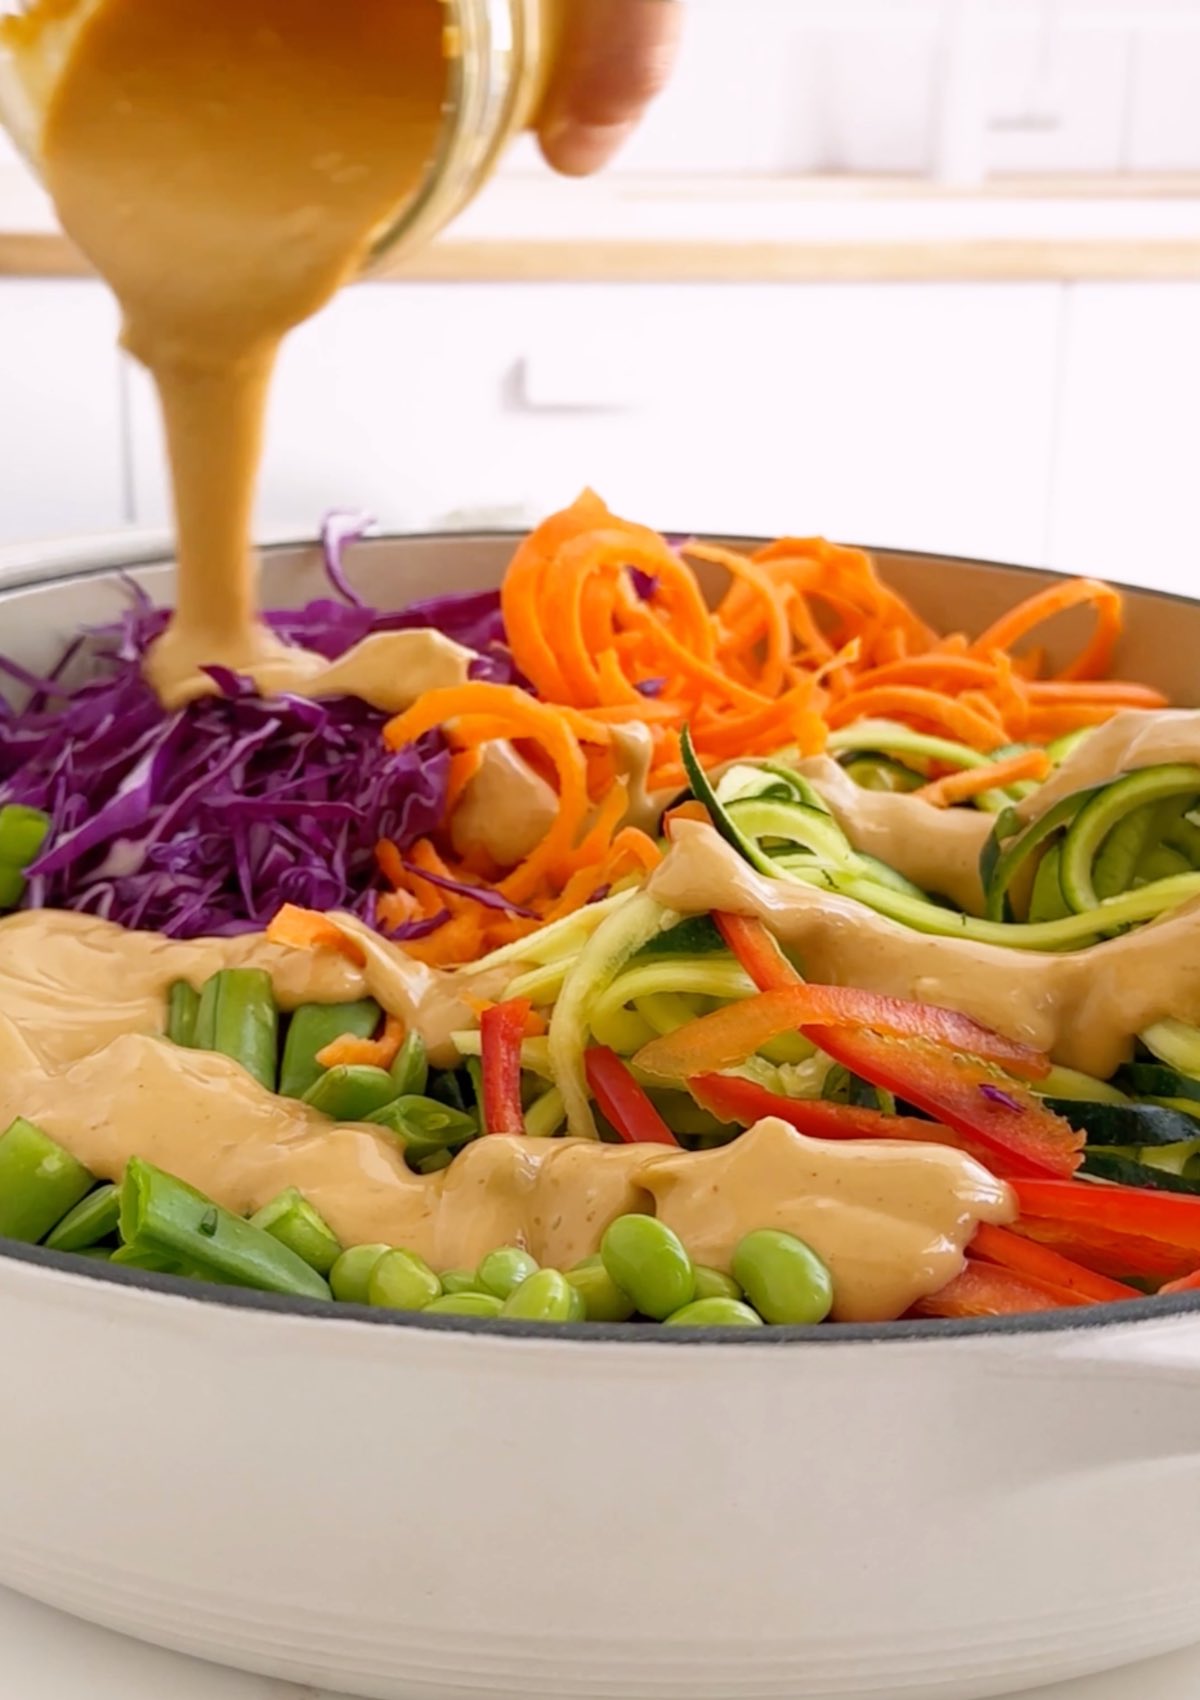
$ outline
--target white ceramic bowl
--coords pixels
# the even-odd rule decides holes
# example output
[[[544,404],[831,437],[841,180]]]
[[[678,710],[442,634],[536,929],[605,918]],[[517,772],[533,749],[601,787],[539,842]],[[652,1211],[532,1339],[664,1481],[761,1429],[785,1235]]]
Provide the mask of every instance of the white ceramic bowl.
[[[87,1271],[51,1253],[0,1246],[0,1583],[147,1640],[260,1672],[388,1700],[823,1700],[835,1696],[906,1700],[997,1695],[1148,1656],[1198,1638],[1194,1571],[1200,1548],[1200,1297],[999,1322],[781,1330],[733,1339],[620,1328],[563,1331],[340,1311],[122,1272]],[[110,553],[8,562],[0,592],[0,645],[33,666],[48,660],[68,633],[118,606]],[[356,551],[354,576],[381,603],[495,581],[511,543],[496,537],[373,541]],[[1031,587],[1019,570],[884,553],[883,570],[939,623],[978,626]],[[1125,666],[1188,702],[1200,606],[1133,592]],[[320,587],[315,550],[284,547],[268,558],[269,598],[299,601]],[[166,569],[146,566],[136,576],[166,594]]]

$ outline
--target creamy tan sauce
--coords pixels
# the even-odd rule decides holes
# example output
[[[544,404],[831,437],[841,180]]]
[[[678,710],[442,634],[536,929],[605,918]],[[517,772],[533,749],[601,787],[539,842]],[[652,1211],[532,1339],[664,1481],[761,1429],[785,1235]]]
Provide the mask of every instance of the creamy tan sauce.
[[[1048,780],[1020,804],[1017,811],[1023,821],[1036,819],[1061,797],[1128,772],[1154,765],[1170,763],[1200,764],[1200,712],[1187,710],[1148,711],[1125,710],[1089,733]]]
[[[1133,1036],[1151,1023],[1172,1016],[1189,1021],[1200,1019],[1200,903],[1189,904],[1154,924],[1077,953],[1046,954],[917,933],[859,904],[812,887],[761,878],[705,824],[679,822],[670,853],[648,883],[651,896],[685,914],[719,909],[761,917],[781,940],[796,949],[807,976],[815,981],[858,987],[954,1008],[1011,1037],[1048,1051],[1058,1063],[1107,1078],[1130,1054]]]
[[[979,914],[984,904],[978,868],[980,853],[994,823],[993,817],[973,809],[937,809],[916,795],[868,790],[859,786],[833,758],[817,757],[798,762],[797,767],[822,796],[853,847],[880,860],[928,892],[945,896],[969,913]]]
[[[543,1261],[564,1268],[595,1251],[608,1223],[629,1210],[656,1213],[679,1232],[697,1259],[728,1269],[736,1242],[754,1227],[777,1226],[801,1235],[826,1259],[835,1277],[838,1316],[847,1320],[888,1320],[954,1276],[977,1222],[1011,1219],[1010,1192],[974,1161],[945,1147],[810,1141],[777,1121],[764,1122],[727,1148],[701,1155],[582,1141],[484,1139],[471,1146],[443,1173],[426,1179],[410,1172],[393,1140],[369,1126],[335,1126],[304,1106],[268,1093],[230,1059],[173,1047],[162,1038],[165,990],[177,978],[200,981],[221,967],[252,964],[270,972],[281,1004],[346,999],[369,991],[432,1038],[468,1021],[464,979],[423,968],[352,919],[338,922],[368,953],[362,970],[333,953],[287,950],[256,937],[182,944],[82,916],[42,912],[0,921],[0,1128],[20,1114],[33,1120],[102,1178],[119,1178],[131,1155],[155,1163],[239,1213],[256,1210],[288,1186],[299,1187],[347,1244],[381,1241],[417,1249],[440,1269],[473,1265],[498,1244],[522,1244]]]
[[[511,868],[528,856],[544,838],[558,813],[558,796],[551,786],[525,761],[507,740],[496,740],[483,745],[480,770],[466,788],[450,823],[450,838],[455,851],[464,857],[481,850],[498,868]]]
[[[118,1178],[134,1154],[176,1175],[239,1214],[260,1208],[287,1186],[298,1186],[346,1244],[385,1242],[416,1250],[439,1269],[474,1266],[496,1245],[523,1244],[541,1261],[564,1269],[597,1250],[608,1223],[630,1210],[657,1213],[683,1236],[697,1258],[728,1269],[737,1240],[754,1227],[779,1226],[802,1235],[828,1262],[836,1284],[838,1316],[846,1320],[886,1320],[954,1277],[978,1221],[1010,1221],[1013,1211],[1009,1190],[971,1160],[942,1147],[821,1145],[776,1122],[764,1122],[729,1148],[701,1156],[575,1141],[491,1138],[475,1142],[444,1172],[424,1179],[409,1171],[395,1143],[368,1126],[335,1126],[299,1104],[270,1095],[227,1058],[179,1050],[160,1039],[127,1033],[59,1069],[48,1068],[14,1023],[0,1016],[0,1122],[25,1113],[101,1178]]]
[[[380,228],[418,191],[437,146],[447,83],[445,9],[439,0],[138,0],[41,0],[4,32],[42,119],[39,148],[44,176],[63,225],[115,290],[123,310],[125,344],[152,372],[162,404],[172,467],[179,560],[177,614],[152,657],[151,676],[166,701],[192,695],[199,667],[217,662],[253,675],[264,688],[319,689],[320,660],[277,643],[259,621],[250,531],[268,385],[282,337],[314,312],[359,268]],[[362,669],[377,676],[374,657]]]

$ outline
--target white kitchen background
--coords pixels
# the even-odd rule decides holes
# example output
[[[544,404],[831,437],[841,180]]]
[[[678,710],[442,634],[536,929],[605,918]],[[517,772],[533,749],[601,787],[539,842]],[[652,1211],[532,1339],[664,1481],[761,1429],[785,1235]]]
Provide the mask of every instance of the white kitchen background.
[[[1199,584],[1200,282],[704,282],[668,279],[652,283],[542,282],[376,283],[352,289],[292,340],[274,401],[260,511],[263,531],[307,531],[330,505],[363,506],[397,528],[525,522],[592,482],[615,507],[668,528],[824,531],[841,537],[991,555],[1184,587]],[[981,206],[1034,197],[1048,238],[1076,203],[1045,180],[1077,174],[1080,201],[1101,176],[1154,199],[1200,197],[1200,0],[1030,0],[689,0],[689,33],[678,77],[604,189],[550,183],[523,145],[473,218],[481,230],[512,206],[543,206],[542,223],[601,204],[612,235],[663,208],[664,228],[751,229],[763,241],[794,208],[788,186],[808,174],[849,174],[829,218],[871,202],[896,242],[928,193],[949,233],[977,229]],[[0,283],[0,528],[7,539],[166,522],[166,485],[156,412],[144,377],[114,352],[116,313],[98,284],[10,277]],[[0,166],[0,228],[24,223],[32,191],[14,160]],[[892,205],[864,176],[917,177],[916,198]]]

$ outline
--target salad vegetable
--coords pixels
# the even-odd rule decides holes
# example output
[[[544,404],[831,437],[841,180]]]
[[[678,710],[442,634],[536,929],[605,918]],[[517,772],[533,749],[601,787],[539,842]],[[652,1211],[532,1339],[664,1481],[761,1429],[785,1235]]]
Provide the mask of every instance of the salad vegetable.
[[[674,547],[586,495],[522,542],[498,593],[449,596],[393,616],[366,605],[342,556],[363,522],[335,515],[324,535],[332,597],[271,621],[277,634],[347,665],[342,692],[319,702],[211,669],[211,693],[167,712],[141,670],[164,619],[135,593],[124,621],[78,641],[46,679],[5,663],[25,697],[0,715],[0,979],[0,1234],[122,1267],[309,1298],[462,1319],[728,1327],[1017,1314],[1190,1292],[1200,1270],[1200,958],[1200,714],[1168,710],[1151,688],[1106,678],[1121,630],[1121,595],[1090,580],[1049,587],[975,637],[936,634],[856,551],[788,538],[750,555],[693,542]],[[427,632],[461,674],[386,712],[354,694],[354,645],[394,631]],[[1092,610],[1093,634],[1054,677],[1028,639],[1069,608]],[[714,604],[702,594],[697,569],[728,580]],[[97,963],[118,960],[107,996]]]

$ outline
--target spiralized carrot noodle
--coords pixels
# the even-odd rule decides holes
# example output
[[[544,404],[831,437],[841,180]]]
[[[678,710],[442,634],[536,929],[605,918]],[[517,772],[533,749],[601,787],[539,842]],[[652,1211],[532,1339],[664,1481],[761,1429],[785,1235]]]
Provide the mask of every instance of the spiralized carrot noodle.
[[[383,924],[423,923],[410,954],[439,965],[466,962],[594,899],[616,881],[645,876],[661,853],[652,839],[627,823],[641,779],[664,801],[687,785],[679,747],[686,726],[701,761],[711,766],[742,757],[819,754],[829,731],[880,718],[951,738],[994,759],[929,781],[920,795],[943,808],[1046,774],[1049,760],[1039,748],[994,756],[1010,744],[1039,745],[1128,708],[1161,708],[1162,694],[1140,683],[1106,680],[1123,626],[1121,593],[1090,579],[1058,582],[1021,602],[977,637],[936,631],[881,579],[868,553],[815,538],[784,537],[751,553],[697,540],[675,547],[649,528],[615,516],[593,491],[585,491],[571,506],[545,520],[517,547],[501,586],[501,608],[514,663],[530,689],[476,682],[430,693],[389,723],[384,736],[396,748],[441,727],[451,747],[448,816],[470,790],[486,743],[505,739],[555,792],[559,806],[542,839],[516,867],[495,870],[483,856],[454,858],[448,824],[403,856],[392,844],[378,847],[379,866],[391,889],[378,902]],[[1072,609],[1092,609],[1095,627],[1079,652],[1057,673],[1049,672],[1040,629]],[[647,774],[631,771],[622,728],[644,726],[650,754]],[[318,926],[294,918],[281,929],[293,940],[338,948]],[[713,575],[726,580],[712,605],[704,590]]]

